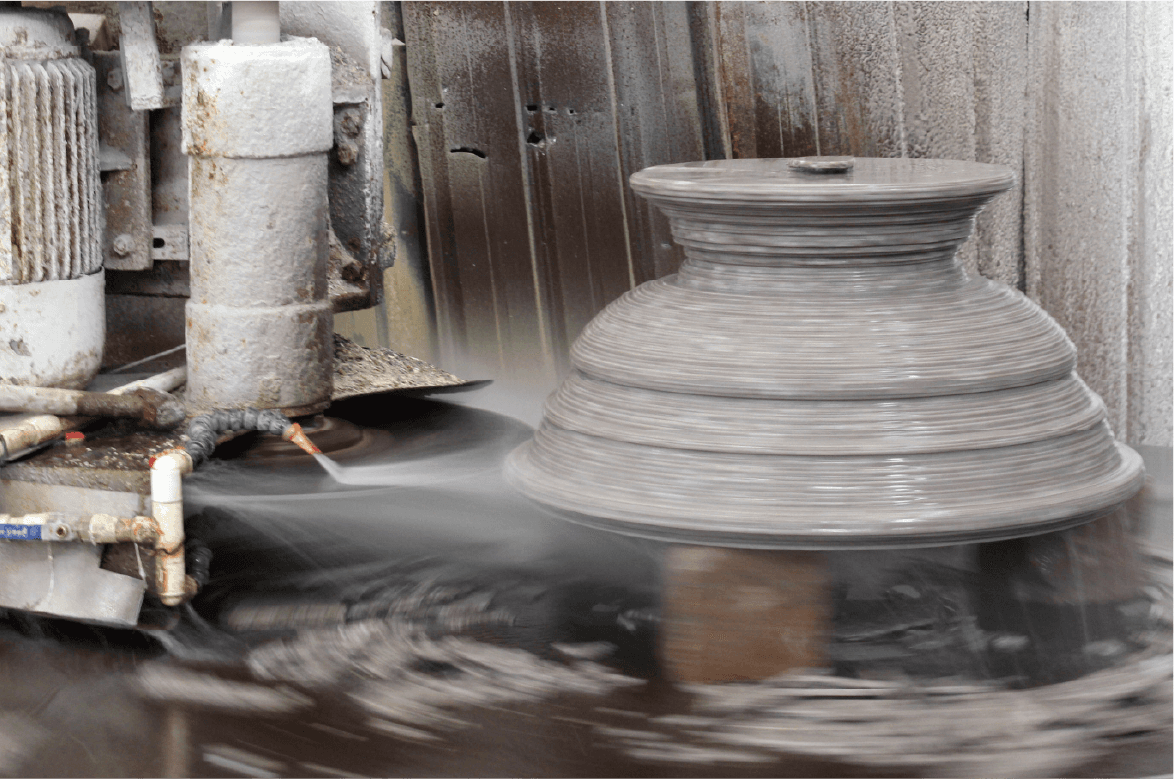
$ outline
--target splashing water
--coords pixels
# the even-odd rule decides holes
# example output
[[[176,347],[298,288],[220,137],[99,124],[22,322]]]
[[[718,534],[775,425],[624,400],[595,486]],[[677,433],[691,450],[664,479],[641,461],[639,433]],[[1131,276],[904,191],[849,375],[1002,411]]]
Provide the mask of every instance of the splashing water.
[[[333,478],[337,481],[344,484],[349,483],[348,479],[350,478],[343,467],[327,456],[319,452],[312,455],[322,468]]]
[[[455,481],[487,472],[495,469],[496,463],[488,465],[464,453],[437,456],[407,461],[394,461],[368,465],[345,466],[319,452],[312,456],[337,483],[351,486],[418,487]]]

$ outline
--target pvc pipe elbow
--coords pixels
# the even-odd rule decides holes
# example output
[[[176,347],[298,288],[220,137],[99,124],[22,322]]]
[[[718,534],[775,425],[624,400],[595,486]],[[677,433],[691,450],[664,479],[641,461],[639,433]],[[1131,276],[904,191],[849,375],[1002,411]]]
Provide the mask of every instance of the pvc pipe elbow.
[[[182,476],[192,471],[192,457],[183,449],[173,449],[156,456],[151,463],[151,482],[152,514],[159,531],[156,547],[155,569],[157,593],[165,606],[176,606],[185,601],[191,594],[187,586],[184,547],[185,536],[183,521]]]

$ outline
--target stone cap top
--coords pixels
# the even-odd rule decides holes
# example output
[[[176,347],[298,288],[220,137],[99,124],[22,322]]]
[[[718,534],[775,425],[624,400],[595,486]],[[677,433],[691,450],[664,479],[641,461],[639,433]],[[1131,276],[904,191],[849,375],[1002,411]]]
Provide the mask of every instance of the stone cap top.
[[[879,203],[964,198],[988,198],[1010,188],[1014,182],[1014,174],[1005,166],[956,160],[872,158],[854,158],[851,169],[832,172],[818,169],[819,157],[806,157],[807,167],[795,167],[790,159],[747,159],[676,163],[650,167],[631,175],[630,182],[634,190],[644,197],[677,201],[738,201],[749,204],[803,204],[857,202]]]

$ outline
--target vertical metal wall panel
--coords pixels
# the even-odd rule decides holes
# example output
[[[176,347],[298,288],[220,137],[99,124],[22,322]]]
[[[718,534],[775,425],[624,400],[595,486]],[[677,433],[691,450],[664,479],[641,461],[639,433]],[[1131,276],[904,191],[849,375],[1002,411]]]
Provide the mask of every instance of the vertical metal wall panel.
[[[763,132],[756,132],[758,157],[785,157],[819,153],[820,146],[816,131],[818,124],[815,109],[815,91],[807,26],[805,5],[800,3],[754,3],[746,5],[743,18],[747,48],[754,86],[753,113],[756,124]]]
[[[403,6],[416,138],[418,144],[441,361],[457,370],[550,387],[565,368],[569,345],[595,313],[635,284],[674,271],[681,260],[665,219],[631,195],[627,176],[649,165],[702,158],[703,146],[697,102],[688,8],[684,3],[624,4],[574,3],[412,3]]]
[[[622,193],[625,183],[618,161],[616,116],[612,113],[607,34],[598,3],[540,3],[512,6],[519,95],[525,121],[526,147],[532,194],[541,193],[534,238],[545,250],[540,276],[545,276],[553,339],[558,344],[568,343],[599,309],[629,288],[632,271],[629,248],[625,238],[626,217]],[[566,369],[562,359],[566,349],[553,350],[559,371]]]
[[[545,351],[525,216],[528,206],[523,179],[526,168],[519,149],[506,8],[500,3],[410,4],[404,6],[414,118],[421,164],[441,352],[447,364],[496,376],[511,374],[543,376],[550,373]]]
[[[1170,446],[1170,142],[1170,13],[1168,4],[1098,3],[1036,3],[1031,5],[1029,115],[1025,168],[1025,248],[1028,292],[1066,328],[1079,349],[1081,375],[1105,399],[1116,434],[1129,441]],[[1156,233],[1145,235],[1152,214]]]
[[[1131,205],[1130,236],[1131,287],[1129,333],[1130,352],[1128,433],[1131,440],[1150,445],[1171,446],[1174,393],[1174,364],[1172,277],[1174,270],[1174,159],[1170,150],[1174,149],[1174,3],[1131,4],[1129,21],[1131,26],[1129,57],[1141,77],[1133,79],[1137,104],[1136,125],[1138,172]]]
[[[974,159],[1005,164],[1018,171],[1022,167],[1023,83],[1026,71],[1026,5],[1022,3],[724,3],[717,3],[721,80],[734,157],[758,157],[836,154]],[[959,257],[968,270],[1020,286],[1021,192],[1002,199],[979,219],[975,237],[962,248]]]
[[[621,193],[625,211],[633,284],[637,284],[675,272],[683,259],[683,252],[672,240],[668,219],[644,199],[636,197],[627,184],[627,177],[648,165],[662,161],[699,160],[705,157],[688,11],[684,3],[635,3],[606,3],[603,8],[611,58],[618,136]]]
[[[757,156],[757,141],[753,111],[755,87],[752,77],[749,49],[745,37],[745,11],[747,3],[712,3],[715,53],[714,61],[718,69],[717,80],[720,85],[721,99],[717,108],[725,118],[724,126],[727,137],[727,150],[731,157],[748,158]]]
[[[983,211],[959,257],[969,270],[1026,290],[1068,329],[1080,350],[1081,374],[1104,396],[1118,434],[1130,441],[1169,446],[1171,409],[1170,3],[697,2],[693,3],[407,3],[403,8],[439,339],[446,364],[499,376],[526,376],[550,387],[578,330],[593,314],[633,284],[674,271],[680,260],[664,218],[631,195],[626,177],[647,165],[718,156],[749,157],[833,154],[962,158],[1004,164],[1022,176],[1020,185]]]
[[[424,240],[425,226],[421,211],[421,191],[416,149],[411,132],[411,109],[405,46],[395,46],[391,52],[390,77],[382,80],[384,159],[384,220],[394,245],[394,264],[384,271],[384,303],[380,309],[336,315],[336,327],[363,336],[361,343],[367,346],[389,347],[431,362],[436,362],[435,317]],[[402,7],[400,3],[381,2],[382,23],[397,40],[404,40]]]
[[[827,3],[804,3],[809,28],[808,35],[812,49],[813,77],[817,101],[820,153],[878,157],[908,156],[904,117],[902,63],[892,3],[864,2]]]

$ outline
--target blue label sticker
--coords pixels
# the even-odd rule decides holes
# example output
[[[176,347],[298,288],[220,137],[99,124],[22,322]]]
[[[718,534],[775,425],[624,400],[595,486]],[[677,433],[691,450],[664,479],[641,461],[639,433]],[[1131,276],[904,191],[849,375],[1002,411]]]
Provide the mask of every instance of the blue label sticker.
[[[0,539],[13,540],[40,540],[42,537],[42,525],[6,524],[0,524]]]

